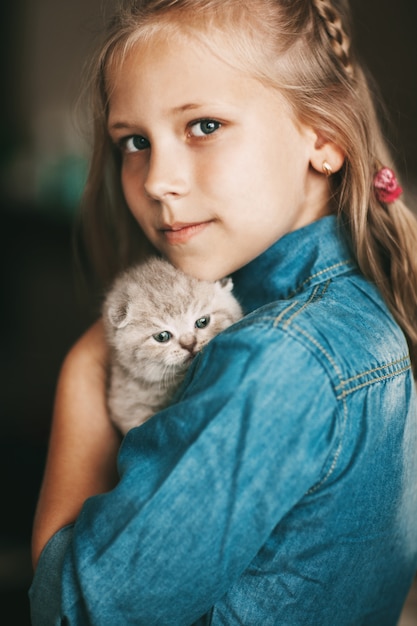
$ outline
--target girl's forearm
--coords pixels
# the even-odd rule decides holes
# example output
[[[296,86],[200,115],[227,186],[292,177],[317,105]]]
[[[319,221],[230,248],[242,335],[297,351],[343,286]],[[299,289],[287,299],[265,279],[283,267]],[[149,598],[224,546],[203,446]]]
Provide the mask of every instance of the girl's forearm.
[[[32,544],[32,555],[34,567],[43,548],[52,535],[65,525],[75,521],[85,500],[89,497],[111,489],[117,481],[116,466],[116,457],[120,442],[120,437],[108,418],[105,396],[105,366],[107,355],[101,323],[97,323],[79,340],[69,353],[64,362],[58,382],[48,455],[44,477],[35,517]]]

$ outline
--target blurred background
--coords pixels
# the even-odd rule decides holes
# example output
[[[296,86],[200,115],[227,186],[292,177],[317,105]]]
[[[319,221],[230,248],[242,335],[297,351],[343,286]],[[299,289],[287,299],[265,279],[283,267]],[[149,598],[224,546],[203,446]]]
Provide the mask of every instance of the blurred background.
[[[110,0],[16,0],[4,4],[0,26],[0,60],[4,94],[0,99],[0,261],[2,306],[0,312],[0,473],[3,512],[0,518],[0,620],[2,624],[25,626],[30,624],[27,597],[27,590],[32,576],[29,551],[32,520],[44,465],[57,373],[66,351],[93,319],[89,304],[79,299],[71,249],[72,228],[86,173],[89,150],[83,135],[89,120],[77,105],[85,62],[102,28],[105,9],[114,3]],[[358,47],[378,82],[389,113],[390,122],[387,128],[409,204],[417,207],[417,3],[413,0],[352,0]]]

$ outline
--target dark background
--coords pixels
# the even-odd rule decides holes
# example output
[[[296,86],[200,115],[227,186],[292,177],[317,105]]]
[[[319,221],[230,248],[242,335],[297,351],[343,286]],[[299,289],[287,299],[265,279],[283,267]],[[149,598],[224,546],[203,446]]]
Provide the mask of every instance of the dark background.
[[[78,295],[72,257],[71,234],[77,203],[85,174],[86,149],[77,125],[74,110],[84,60],[102,24],[103,0],[15,0],[3,6],[0,28],[0,58],[2,82],[0,125],[0,252],[1,291],[0,326],[0,464],[2,512],[0,519],[0,623],[19,626],[29,625],[27,591],[31,578],[29,550],[32,520],[44,464],[56,379],[62,359],[69,347],[91,320],[91,311]],[[358,46],[378,82],[390,116],[390,134],[403,184],[408,186],[407,200],[415,207],[417,182],[417,4],[414,0],[354,0],[353,4]]]

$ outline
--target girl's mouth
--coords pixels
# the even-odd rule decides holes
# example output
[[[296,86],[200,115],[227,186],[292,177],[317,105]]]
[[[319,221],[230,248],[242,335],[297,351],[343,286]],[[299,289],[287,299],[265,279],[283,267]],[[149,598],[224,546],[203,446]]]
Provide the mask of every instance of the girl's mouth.
[[[161,228],[161,231],[169,244],[178,244],[185,243],[190,240],[190,239],[204,230],[211,224],[211,220],[206,222],[192,223],[175,223],[171,225],[166,225]]]

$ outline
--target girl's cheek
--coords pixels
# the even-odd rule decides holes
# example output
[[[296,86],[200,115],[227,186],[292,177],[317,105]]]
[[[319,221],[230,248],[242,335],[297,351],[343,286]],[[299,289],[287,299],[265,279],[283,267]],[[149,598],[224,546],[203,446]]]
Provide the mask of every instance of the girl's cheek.
[[[144,183],[142,170],[139,168],[135,168],[130,164],[123,164],[121,174],[121,179],[122,187],[127,200],[130,195],[136,195],[142,191],[144,187]]]

